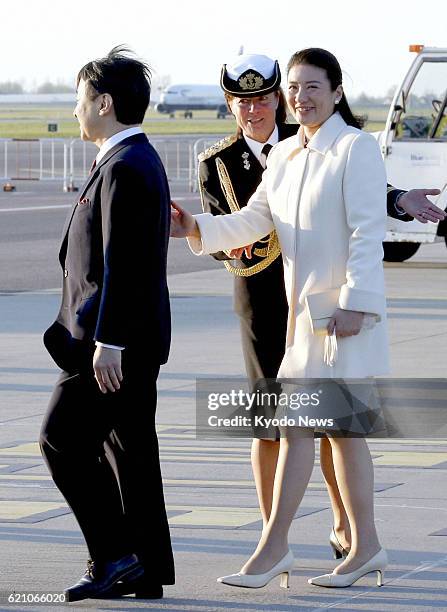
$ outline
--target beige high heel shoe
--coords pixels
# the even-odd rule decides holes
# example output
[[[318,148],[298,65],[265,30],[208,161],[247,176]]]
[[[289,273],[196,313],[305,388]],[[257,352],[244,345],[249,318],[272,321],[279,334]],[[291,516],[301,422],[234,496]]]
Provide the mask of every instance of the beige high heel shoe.
[[[383,574],[388,562],[388,558],[386,550],[382,549],[368,561],[356,570],[352,572],[344,574],[326,574],[309,579],[307,583],[318,586],[342,588],[350,586],[362,577],[371,572],[377,572],[377,586],[383,586]]]
[[[346,558],[350,551],[343,547],[338,539],[334,528],[332,528],[329,538],[329,542],[331,547],[333,551],[334,559]]]
[[[265,586],[274,578],[279,575],[281,575],[280,586],[283,588],[289,588],[289,580],[294,564],[294,558],[290,548],[288,553],[275,565],[267,572],[260,574],[244,574],[238,573],[217,578],[217,582],[233,586],[249,588],[260,588]]]

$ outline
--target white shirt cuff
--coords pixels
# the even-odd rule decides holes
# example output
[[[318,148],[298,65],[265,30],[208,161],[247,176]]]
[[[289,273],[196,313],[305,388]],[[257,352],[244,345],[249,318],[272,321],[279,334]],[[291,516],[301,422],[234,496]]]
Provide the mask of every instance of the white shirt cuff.
[[[99,342],[100,341],[95,341],[96,346],[98,346],[113,349],[120,350],[120,351],[124,350],[125,347],[113,345],[105,343]]]
[[[399,216],[403,216],[403,215],[407,214],[405,210],[398,205],[398,203],[400,199],[406,192],[404,191],[397,195],[394,205],[396,211]]]

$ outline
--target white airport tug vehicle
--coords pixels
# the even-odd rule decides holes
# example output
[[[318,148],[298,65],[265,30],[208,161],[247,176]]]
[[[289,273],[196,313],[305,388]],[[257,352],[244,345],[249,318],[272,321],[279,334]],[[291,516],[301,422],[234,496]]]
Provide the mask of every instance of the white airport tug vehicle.
[[[411,45],[409,50],[417,54],[401,84],[397,89],[389,111],[384,131],[377,134],[386,166],[388,182],[401,189],[438,188],[443,191],[434,201],[439,208],[446,209],[447,205],[447,48],[431,48],[420,45]],[[431,223],[423,224],[418,221],[404,222],[394,219],[388,218],[388,230],[384,248],[386,261],[403,261],[411,257],[423,243],[432,243],[436,241],[445,241],[447,247],[447,219],[437,224]]]

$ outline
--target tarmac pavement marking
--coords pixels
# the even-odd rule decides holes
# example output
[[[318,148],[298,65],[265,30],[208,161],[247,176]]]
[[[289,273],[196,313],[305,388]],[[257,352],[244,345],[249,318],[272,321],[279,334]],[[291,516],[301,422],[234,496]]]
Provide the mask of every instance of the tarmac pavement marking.
[[[447,452],[438,452],[388,451],[380,452],[380,456],[373,459],[374,465],[400,466],[411,467],[433,467],[440,463],[447,461]]]
[[[175,487],[208,488],[214,489],[225,488],[238,488],[253,489],[255,486],[253,480],[216,480],[194,479],[168,479],[163,479],[164,486]],[[32,486],[39,482],[46,483],[53,483],[52,479],[50,475],[42,474],[23,474],[19,472],[11,474],[6,474],[0,475],[0,486],[8,487],[8,483],[14,483],[10,486],[19,487]],[[382,492],[399,486],[403,483],[375,483],[375,492]],[[324,483],[320,482],[310,482],[307,487],[313,491],[325,491],[326,487]]]
[[[259,510],[249,508],[231,507],[199,507],[184,505],[166,505],[167,513],[175,514],[168,519],[171,526],[198,526],[243,527],[260,520],[261,516]],[[33,523],[71,512],[68,506],[62,503],[27,501],[0,501],[0,522],[22,522]]]
[[[36,442],[32,442],[28,443],[20,444],[4,448],[0,448],[0,456],[30,456],[34,457],[38,456],[41,457],[41,454],[39,444]]]
[[[4,448],[0,448],[0,456],[5,457],[41,457],[41,454],[39,444],[35,442],[30,442],[16,445]],[[182,447],[175,447],[165,446],[160,449],[160,455],[166,458],[165,453],[171,450],[180,451],[187,454],[188,458],[192,458],[187,453],[201,451],[206,452],[212,451],[215,452],[219,447]],[[213,456],[208,458],[200,456],[201,457],[193,457],[194,460],[204,459],[212,460]],[[235,452],[235,448],[228,448],[222,450]],[[175,456],[169,456],[169,458],[179,458]],[[233,457],[233,460],[237,460],[237,457]],[[245,459],[244,457],[240,457],[241,459]],[[245,449],[241,448],[242,452]]]
[[[177,439],[197,439],[195,428],[190,425],[181,425],[157,424],[157,433],[159,437]],[[401,440],[399,439],[375,438],[369,440],[369,444],[389,444],[429,446],[436,445],[447,446],[447,441],[443,439],[442,440],[436,439],[429,440],[425,439],[409,439]],[[182,433],[177,433],[171,430],[177,430]]]
[[[249,458],[239,457],[232,457],[227,455],[223,456],[214,457],[210,456],[195,456],[178,454],[174,455],[170,455],[166,454],[161,449],[160,456],[161,461],[171,461],[179,463],[200,463],[204,462],[209,463],[232,463],[249,464]]]
[[[164,485],[175,486],[188,486],[214,488],[232,488],[236,487],[245,488],[255,488],[254,480],[218,480],[186,479],[163,479]],[[316,490],[325,490],[325,484],[315,482],[313,483],[309,483],[308,488]],[[0,480],[1,482],[1,475]]]
[[[250,450],[249,445],[239,447],[235,446],[226,447],[222,446],[206,446],[198,445],[200,446],[186,445],[179,446],[169,445],[162,445],[162,451],[194,452],[199,452],[220,453],[224,452],[235,453],[240,453],[244,455]]]
[[[242,454],[245,448],[236,449],[231,447],[165,446],[160,448],[160,459],[167,461],[203,463],[246,463],[250,461],[249,456],[234,455],[239,449]],[[447,452],[388,451],[381,451],[378,457],[378,451],[372,451],[374,464],[379,466],[416,467],[432,467],[447,462]],[[31,442],[0,449],[0,457],[34,457],[41,456],[39,445],[35,442]],[[190,454],[193,453],[215,453],[219,451],[223,452],[223,455]],[[175,454],[170,453],[177,450]]]
[[[186,513],[179,514],[169,519],[169,523],[172,527],[181,526],[189,527],[192,526],[199,526],[242,527],[258,521],[262,518],[259,510],[236,507],[203,507],[168,505],[167,511],[173,510],[177,512],[182,510]]]
[[[35,522],[70,512],[70,509],[63,503],[28,501],[0,501],[0,522]]]
[[[29,481],[37,481],[46,480],[50,481],[52,480],[51,476],[47,475],[26,474],[22,474],[18,472],[11,474],[4,474],[0,475],[0,482],[5,481],[14,481],[18,480]]]
[[[24,207],[8,208],[0,208],[0,213],[23,212],[28,212],[48,210],[65,209],[71,208],[74,204],[68,204],[66,205],[57,205],[35,206]]]
[[[209,528],[249,528],[260,522],[261,516],[260,511],[255,508],[246,508],[229,506],[217,507],[168,504],[166,508],[170,527]],[[0,501],[0,523],[35,523],[47,520],[71,513],[70,508],[63,503],[27,501],[18,501]],[[302,512],[295,516],[295,519],[328,509],[326,503],[325,507],[301,508]],[[402,506],[396,505],[387,505],[387,507],[413,509],[419,507],[408,505]],[[446,529],[429,535],[447,535]],[[440,510],[435,508],[424,508],[428,510]]]
[[[169,486],[188,486],[212,488],[229,488],[227,487],[252,488],[255,486],[253,480],[214,480],[192,479],[163,479],[163,484]],[[2,482],[15,481],[31,482],[42,481],[52,481],[52,477],[49,475],[23,474],[16,472],[13,474],[6,474],[0,475],[0,485]],[[308,487],[315,490],[325,490],[325,486],[323,483],[311,482]],[[397,486],[395,483],[390,486]]]
[[[436,452],[388,451],[373,452],[373,463],[377,466],[402,467],[417,467],[421,468],[432,467],[445,463],[447,464],[447,453],[443,452]],[[232,456],[228,454],[211,456],[203,455],[192,455],[184,452],[179,452],[173,455],[166,453],[170,449],[165,447],[165,450],[161,449],[160,456],[161,459],[167,461],[203,463],[249,463],[249,457],[237,456]],[[314,462],[318,465],[319,461]]]
[[[160,457],[161,461],[169,461],[177,463],[194,463],[198,464],[203,463],[220,463],[227,464],[231,463],[240,464],[247,464],[251,463],[249,455],[245,456],[232,456],[228,454],[222,455],[193,455],[185,453],[167,454],[161,448],[160,453]],[[320,465],[319,460],[315,460],[315,465]]]

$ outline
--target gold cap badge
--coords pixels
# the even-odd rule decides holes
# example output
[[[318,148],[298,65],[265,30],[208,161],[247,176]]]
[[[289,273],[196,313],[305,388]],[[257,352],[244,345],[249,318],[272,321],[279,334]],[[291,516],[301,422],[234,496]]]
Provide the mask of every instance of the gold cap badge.
[[[238,80],[238,82],[242,90],[246,91],[247,90],[256,90],[262,88],[264,83],[264,79],[259,75],[257,75],[251,72],[245,75]]]

